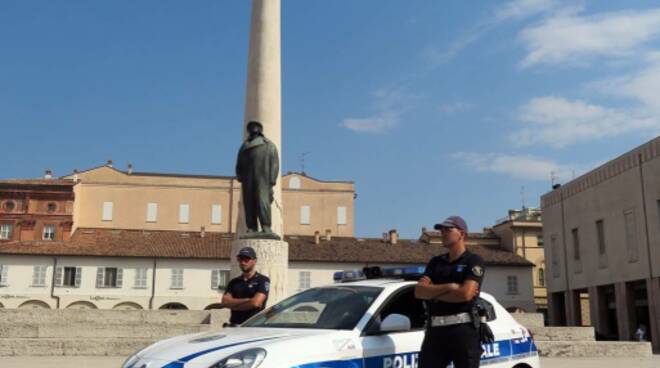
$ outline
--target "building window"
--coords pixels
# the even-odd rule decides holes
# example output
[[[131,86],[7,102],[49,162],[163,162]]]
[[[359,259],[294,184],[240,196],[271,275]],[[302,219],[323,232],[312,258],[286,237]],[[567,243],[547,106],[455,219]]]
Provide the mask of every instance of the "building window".
[[[41,265],[33,267],[33,271],[32,286],[35,287],[45,287],[46,285],[46,276],[47,266]]]
[[[311,212],[311,207],[307,205],[303,205],[300,209],[300,224],[303,225],[308,225],[310,224]]]
[[[337,225],[346,225],[347,223],[347,208],[342,206],[341,206],[337,208]]]
[[[47,204],[47,212],[50,213],[54,213],[57,209],[57,204],[52,202]]]
[[[81,284],[82,273],[82,269],[79,267],[57,267],[55,273],[55,285],[62,287],[72,287],[79,288]]]
[[[660,229],[660,199],[658,199],[657,202],[657,211],[658,223]]]
[[[146,222],[150,222],[154,223],[157,222],[158,203],[147,203],[147,211]]]
[[[305,290],[310,288],[311,286],[311,272],[307,271],[300,271],[299,274],[299,290]]]
[[[14,210],[16,206],[15,202],[13,201],[5,201],[3,207],[5,211],[10,212]]]
[[[104,202],[103,205],[102,217],[102,221],[112,221],[113,219],[113,202]]]
[[[96,288],[121,288],[123,283],[123,270],[119,268],[107,267],[105,268],[101,267],[97,269]]]
[[[180,204],[179,209],[179,223],[184,224],[190,223],[189,222],[189,212],[190,208],[189,204]]]
[[[211,224],[221,224],[222,220],[222,208],[220,204],[213,204],[212,207],[211,220]]]
[[[170,288],[173,289],[183,289],[183,269],[172,269],[171,272],[171,284]]]
[[[538,285],[541,287],[545,287],[545,272],[544,268],[539,268],[538,273]]]
[[[8,265],[4,265],[0,264],[0,287],[8,286]]]
[[[212,270],[211,277],[211,288],[216,289],[225,290],[229,284],[230,278],[230,270]]]
[[[514,295],[519,293],[518,288],[518,277],[516,276],[507,276],[507,294]]]
[[[134,288],[139,289],[143,289],[147,288],[147,277],[148,269],[146,268],[139,268],[135,269],[135,279]]]
[[[544,245],[544,239],[542,234],[538,234],[537,237],[537,246],[539,247],[543,247]]]
[[[601,255],[606,254],[606,247],[604,229],[604,221],[602,220],[598,220],[597,222],[596,220],[597,238],[599,254]]]
[[[12,224],[4,224],[0,225],[0,240],[11,240],[12,236]]]
[[[637,236],[636,221],[633,209],[624,212],[625,231],[627,251],[628,258],[628,262],[632,263],[638,261],[638,251]]]
[[[575,228],[571,231],[572,235],[573,249],[573,253],[575,264],[575,272],[579,274],[582,270],[581,255],[580,247],[579,234],[578,228]]]
[[[44,224],[42,239],[45,240],[55,240],[56,228],[56,226],[52,224],[46,224],[45,226]]]
[[[289,180],[289,189],[300,189],[301,187],[301,181],[299,177],[295,176]]]

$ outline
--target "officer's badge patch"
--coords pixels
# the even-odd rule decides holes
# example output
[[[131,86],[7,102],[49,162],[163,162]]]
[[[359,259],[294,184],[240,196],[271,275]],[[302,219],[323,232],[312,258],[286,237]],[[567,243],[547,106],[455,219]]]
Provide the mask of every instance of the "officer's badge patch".
[[[477,265],[472,268],[472,272],[475,276],[479,277],[483,276],[483,274],[484,272],[482,267]]]
[[[456,267],[456,271],[459,272],[459,273],[464,271],[465,265],[457,265]]]

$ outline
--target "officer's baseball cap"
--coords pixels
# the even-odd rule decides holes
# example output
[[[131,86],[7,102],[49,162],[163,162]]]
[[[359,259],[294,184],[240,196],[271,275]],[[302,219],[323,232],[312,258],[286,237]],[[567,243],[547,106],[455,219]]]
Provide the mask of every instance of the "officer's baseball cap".
[[[446,228],[456,228],[465,232],[466,233],[468,232],[468,228],[467,224],[464,219],[459,216],[450,216],[441,223],[434,225],[434,229],[439,230]]]
[[[238,252],[237,257],[246,257],[250,258],[255,259],[257,258],[255,250],[251,247],[244,247]]]

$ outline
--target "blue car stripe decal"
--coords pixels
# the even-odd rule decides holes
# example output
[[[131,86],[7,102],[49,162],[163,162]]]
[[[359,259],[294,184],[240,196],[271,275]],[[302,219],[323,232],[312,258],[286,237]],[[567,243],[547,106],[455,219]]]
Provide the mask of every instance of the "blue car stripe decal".
[[[228,348],[251,343],[272,340],[280,337],[272,337],[270,338],[266,338],[248,341],[244,341],[228,345],[213,348],[202,351],[186,356],[164,366],[161,368],[183,368],[185,363],[191,360],[206,354]]]
[[[304,364],[291,367],[292,368],[376,368],[405,367],[418,368],[418,356],[419,352],[414,352],[410,352],[369,357],[363,359],[359,359],[324,361]],[[484,351],[481,357],[481,365],[489,365],[498,363],[516,358],[523,358],[537,355],[537,350],[536,346],[531,338],[524,338],[520,339],[501,340],[491,344],[486,344],[482,345]],[[454,366],[451,363],[449,367]]]

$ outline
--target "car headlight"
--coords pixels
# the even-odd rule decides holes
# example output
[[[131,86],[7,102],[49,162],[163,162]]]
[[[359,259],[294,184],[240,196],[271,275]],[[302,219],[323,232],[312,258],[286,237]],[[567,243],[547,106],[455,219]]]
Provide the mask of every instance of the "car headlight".
[[[209,367],[210,368],[257,368],[264,360],[266,356],[266,352],[264,349],[256,348],[239,352],[232,355],[220,361]]]

